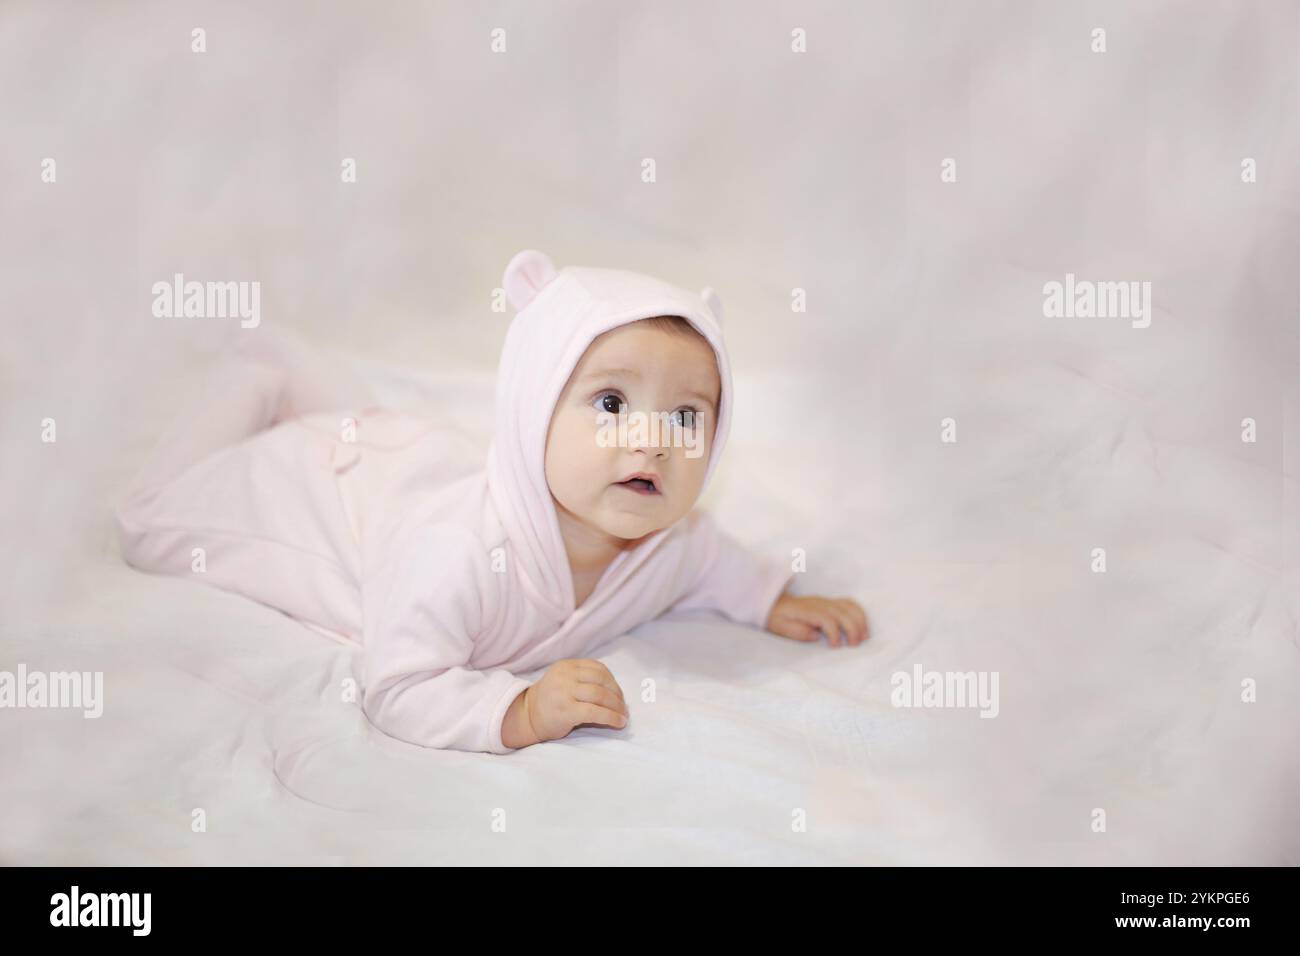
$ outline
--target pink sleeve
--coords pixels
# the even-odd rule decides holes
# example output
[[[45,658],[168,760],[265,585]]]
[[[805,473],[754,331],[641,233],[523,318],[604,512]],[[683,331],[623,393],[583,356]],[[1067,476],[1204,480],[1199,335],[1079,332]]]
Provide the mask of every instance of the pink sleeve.
[[[453,527],[425,526],[406,530],[388,550],[384,560],[363,581],[363,709],[370,721],[387,734],[425,747],[497,753],[512,752],[501,741],[501,723],[510,704],[530,683],[504,670],[474,670],[469,665],[475,638],[484,623],[486,601],[495,601],[495,586],[485,550],[469,531]]]
[[[671,610],[714,609],[734,621],[763,629],[766,624],[769,612],[793,575],[788,567],[763,558],[746,549],[721,529],[707,512],[696,511],[688,515],[688,553],[696,557],[698,570],[685,595],[672,605]]]

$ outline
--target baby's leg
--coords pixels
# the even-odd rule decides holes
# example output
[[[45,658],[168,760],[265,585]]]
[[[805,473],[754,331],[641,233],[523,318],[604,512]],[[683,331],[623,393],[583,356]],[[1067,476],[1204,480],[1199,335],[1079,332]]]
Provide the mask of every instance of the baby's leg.
[[[261,326],[258,335],[241,335],[236,341],[235,349],[241,357],[275,369],[281,373],[280,399],[273,423],[317,412],[362,408],[374,400],[373,391],[353,371],[307,343],[289,330]]]
[[[208,376],[196,400],[164,436],[116,514],[120,545],[126,563],[156,573],[189,575],[214,586],[245,595],[313,625],[349,638],[360,634],[358,554],[353,530],[341,499],[334,462],[336,437],[286,420],[314,411],[349,410],[368,403],[369,390],[354,378],[331,369],[328,360],[287,336],[263,336],[264,326],[227,352]]]
[[[334,363],[290,333],[263,325],[255,331],[243,330],[206,378],[198,394],[156,445],[128,491],[127,501],[154,493],[195,464],[215,452],[238,443],[285,420],[313,412],[364,407],[374,399],[369,387],[349,370]]]

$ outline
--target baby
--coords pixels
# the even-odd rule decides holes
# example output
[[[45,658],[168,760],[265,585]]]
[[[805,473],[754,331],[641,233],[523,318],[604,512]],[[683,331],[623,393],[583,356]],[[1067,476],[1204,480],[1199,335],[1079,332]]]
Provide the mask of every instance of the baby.
[[[630,715],[621,689],[606,666],[583,655],[639,624],[673,610],[706,609],[790,639],[856,645],[867,637],[866,615],[854,601],[787,594],[791,572],[747,552],[694,507],[724,449],[734,403],[718,298],[710,289],[697,296],[648,276],[620,270],[569,267],[558,271],[541,252],[516,254],[507,267],[502,288],[518,313],[508,332],[497,379],[496,424],[485,471],[466,467],[467,446],[455,433],[409,416],[365,404],[365,391],[284,334],[245,331],[195,413],[181,417],[133,484],[117,513],[123,555],[131,565],[168,574],[201,574],[208,583],[252,597],[362,649],[363,710],[381,731],[422,746],[501,753],[565,736],[582,724],[624,728]],[[535,684],[515,675],[546,667]]]

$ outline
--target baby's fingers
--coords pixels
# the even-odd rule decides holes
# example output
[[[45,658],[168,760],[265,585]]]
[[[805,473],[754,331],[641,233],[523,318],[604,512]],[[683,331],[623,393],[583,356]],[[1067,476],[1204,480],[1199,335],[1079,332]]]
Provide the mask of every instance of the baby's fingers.
[[[576,672],[577,681],[591,683],[605,687],[622,699],[624,695],[620,687],[610,671],[600,662],[592,660],[584,660],[579,662]]]
[[[826,635],[831,646],[839,647],[841,639],[841,632],[840,622],[832,611],[821,606],[814,608],[809,608],[805,613],[806,618],[814,624]]]
[[[574,688],[574,700],[578,702],[595,704],[618,714],[627,715],[627,707],[623,698],[606,687],[600,684],[579,682]]]
[[[815,625],[804,619],[803,615],[783,614],[774,618],[770,625],[770,631],[785,638],[802,642],[813,642],[818,640],[821,633]]]
[[[573,712],[574,727],[580,724],[594,724],[619,728],[625,727],[627,721],[627,717],[608,708],[592,703],[576,703]]]
[[[855,603],[849,600],[837,600],[832,602],[834,611],[847,637],[847,642],[851,645],[855,646],[867,638],[867,631],[865,615]]]

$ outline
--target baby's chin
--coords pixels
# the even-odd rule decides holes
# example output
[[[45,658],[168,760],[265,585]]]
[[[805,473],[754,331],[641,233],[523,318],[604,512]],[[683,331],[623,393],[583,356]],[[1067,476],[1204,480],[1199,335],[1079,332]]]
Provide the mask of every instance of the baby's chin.
[[[658,507],[648,507],[641,511],[606,507],[598,508],[595,514],[591,516],[592,522],[605,533],[628,541],[632,541],[654,533],[672,524],[674,519],[662,505]]]
[[[625,514],[618,514],[609,516],[602,516],[597,525],[606,533],[619,538],[630,541],[645,537],[667,526],[661,522],[643,517]]]

